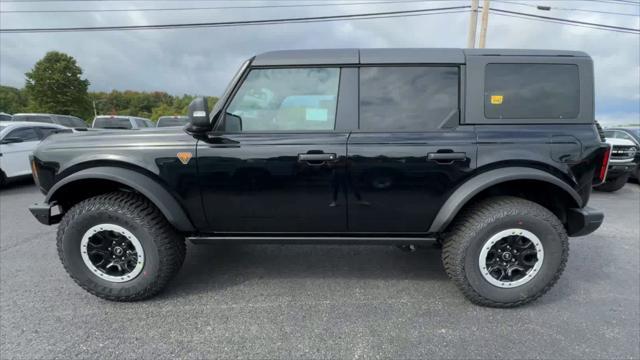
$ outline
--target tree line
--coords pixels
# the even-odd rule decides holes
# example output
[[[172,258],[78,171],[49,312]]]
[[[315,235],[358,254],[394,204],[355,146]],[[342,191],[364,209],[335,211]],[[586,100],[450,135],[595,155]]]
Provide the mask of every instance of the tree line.
[[[47,113],[76,116],[90,122],[94,116],[94,110],[99,115],[125,115],[146,117],[155,120],[164,115],[185,115],[188,106],[195,96],[187,95],[176,96],[160,91],[148,92],[134,91],[88,92],[89,80],[82,78],[83,71],[74,58],[61,52],[51,51],[35,64],[29,72],[25,73],[25,86],[21,89],[13,87],[0,85],[0,111],[11,114],[28,112]],[[209,106],[213,106],[218,99],[214,97],[209,97]]]

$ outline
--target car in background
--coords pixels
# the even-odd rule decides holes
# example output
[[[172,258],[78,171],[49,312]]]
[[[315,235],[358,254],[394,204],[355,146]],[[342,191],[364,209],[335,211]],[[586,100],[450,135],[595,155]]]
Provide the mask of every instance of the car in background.
[[[160,116],[156,124],[156,127],[166,127],[183,126],[189,123],[189,120],[187,116],[180,116],[176,115],[172,116]]]
[[[49,123],[61,125],[70,128],[76,128],[80,129],[87,128],[87,125],[85,121],[77,117],[70,115],[49,114],[43,113],[21,113],[17,114],[13,114],[12,121],[33,122],[45,123]]]
[[[623,139],[633,142],[637,149],[635,161],[637,165],[635,171],[631,175],[631,177],[639,181],[640,181],[640,127],[617,127],[615,128],[608,128],[604,130],[604,134],[606,138],[610,138]]]
[[[3,113],[5,112],[0,112],[0,121],[12,121],[12,116],[11,114]]]
[[[54,133],[69,133],[74,131],[62,125],[32,122],[0,121],[0,186],[4,185],[7,181],[22,177],[31,175],[31,169],[29,161],[29,156],[42,140]]]
[[[92,128],[109,129],[138,129],[153,128],[155,127],[154,123],[150,120],[146,118],[123,115],[100,115],[95,117],[92,124]]]
[[[599,185],[595,186],[596,190],[608,192],[614,192],[621,189],[625,185],[629,178],[637,169],[637,164],[635,161],[637,152],[637,148],[633,142],[629,140],[617,138],[606,138],[606,142],[611,145],[610,159],[608,165],[605,182]]]

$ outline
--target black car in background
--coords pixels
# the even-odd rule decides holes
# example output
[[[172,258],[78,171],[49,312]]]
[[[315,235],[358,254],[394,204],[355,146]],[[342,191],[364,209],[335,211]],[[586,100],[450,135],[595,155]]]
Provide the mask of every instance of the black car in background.
[[[180,116],[176,115],[172,116],[160,116],[156,124],[156,127],[164,127],[183,126],[189,123],[189,120],[187,116]]]

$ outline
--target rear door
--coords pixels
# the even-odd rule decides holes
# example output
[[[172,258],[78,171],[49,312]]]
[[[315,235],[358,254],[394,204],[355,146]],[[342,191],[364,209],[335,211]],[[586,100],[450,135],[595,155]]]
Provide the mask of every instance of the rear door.
[[[426,233],[433,219],[451,191],[460,184],[475,167],[476,143],[474,128],[470,126],[460,126],[461,80],[462,65],[429,65],[362,66],[360,70],[359,93],[359,130],[352,133],[348,143],[348,177],[342,181],[342,186],[349,189],[343,199],[348,205],[349,231],[363,233]]]
[[[248,73],[223,111],[226,117],[206,139],[198,142],[197,155],[203,200],[210,231],[229,233],[260,233],[307,232],[322,233],[343,232],[347,230],[346,217],[347,209],[344,203],[339,204],[333,200],[335,178],[345,173],[346,145],[349,131],[345,129],[344,121],[356,121],[354,108],[356,104],[353,98],[343,94],[345,86],[355,86],[357,70],[328,66],[307,66],[291,68],[254,68]]]

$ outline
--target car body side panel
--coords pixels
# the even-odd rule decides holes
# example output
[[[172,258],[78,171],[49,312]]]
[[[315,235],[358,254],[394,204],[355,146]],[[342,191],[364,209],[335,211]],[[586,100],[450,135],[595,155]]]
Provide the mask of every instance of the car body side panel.
[[[103,131],[51,136],[60,139],[65,136],[64,141],[44,141],[34,154],[39,168],[39,179],[41,188],[48,192],[54,184],[71,175],[80,171],[98,166],[103,167],[107,166],[130,169],[150,177],[170,193],[185,209],[196,228],[205,224],[197,178],[197,166],[195,156],[197,140],[180,129],[165,128],[157,130],[127,132],[125,137],[121,131]],[[178,153],[192,154],[184,164],[178,157]]]

